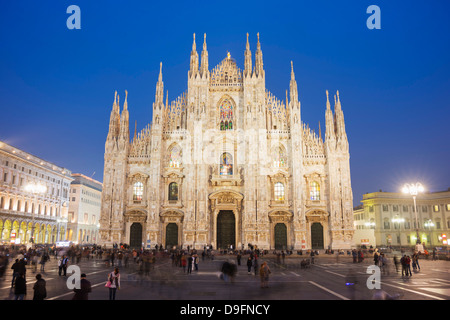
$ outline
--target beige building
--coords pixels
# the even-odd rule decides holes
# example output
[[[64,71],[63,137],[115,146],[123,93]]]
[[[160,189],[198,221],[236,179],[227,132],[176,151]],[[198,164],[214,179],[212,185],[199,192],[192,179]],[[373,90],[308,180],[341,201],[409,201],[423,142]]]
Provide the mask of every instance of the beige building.
[[[416,231],[416,217],[413,199],[409,194],[385,192],[381,192],[368,193],[363,195],[362,206],[354,209],[355,242],[360,245],[364,239],[369,239],[373,233],[375,240],[375,244],[371,240],[370,244],[375,246],[414,246],[417,240]],[[440,192],[431,192],[419,193],[416,199],[418,228],[421,243],[427,248],[446,245],[444,235],[448,236],[450,229],[450,188],[449,190]]]
[[[102,183],[85,175],[76,173],[78,174],[72,174],[73,181],[70,186],[70,199],[68,215],[67,234],[67,240],[69,240],[76,244],[90,244],[98,242],[98,234],[100,213],[101,203]]]
[[[2,243],[30,244],[32,235],[35,244],[49,244],[66,239],[66,224],[68,211],[69,197],[68,193],[72,179],[70,171],[12,146],[0,140],[0,239]],[[38,193],[26,188],[33,184],[41,187]]]
[[[218,65],[210,70],[205,34],[200,59],[196,48],[195,34],[190,57],[190,65],[187,74],[187,90],[171,101],[164,89],[161,63],[152,110],[152,123],[130,137],[127,92],[121,112],[119,97],[116,92],[110,118],[109,130],[105,144],[104,173],[100,230],[102,243],[108,245],[121,242],[139,247],[144,243],[161,244],[166,247],[179,246],[201,248],[209,244],[216,248],[241,248],[251,244],[266,249],[350,248],[353,244],[353,205],[349,160],[349,150],[339,92],[334,97],[334,110],[332,111],[327,92],[324,96],[325,136],[315,132],[301,120],[301,105],[292,62],[286,62],[286,69],[291,71],[283,81],[288,87],[284,100],[278,98],[267,89],[259,34],[253,60],[247,33],[243,71],[228,52]]]

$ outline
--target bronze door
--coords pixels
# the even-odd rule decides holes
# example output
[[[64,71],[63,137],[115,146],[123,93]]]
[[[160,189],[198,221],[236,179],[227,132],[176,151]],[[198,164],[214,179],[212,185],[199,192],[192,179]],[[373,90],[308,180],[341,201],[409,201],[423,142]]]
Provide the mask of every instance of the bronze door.
[[[285,224],[283,223],[277,223],[275,226],[274,232],[275,244],[275,250],[286,250],[287,248],[287,229]]]
[[[166,249],[171,249],[175,246],[178,246],[178,225],[175,223],[168,223],[166,227]]]
[[[235,217],[233,211],[229,210],[223,210],[219,212],[217,219],[217,249],[228,249],[232,245],[234,250],[236,248],[235,243],[235,225],[236,227]]]
[[[136,223],[136,222],[132,224],[130,228],[130,247],[133,248],[141,248],[142,246],[142,224],[140,223]]]
[[[323,230],[323,226],[319,223],[316,222],[311,225],[311,243],[312,249],[323,249],[324,247]]]

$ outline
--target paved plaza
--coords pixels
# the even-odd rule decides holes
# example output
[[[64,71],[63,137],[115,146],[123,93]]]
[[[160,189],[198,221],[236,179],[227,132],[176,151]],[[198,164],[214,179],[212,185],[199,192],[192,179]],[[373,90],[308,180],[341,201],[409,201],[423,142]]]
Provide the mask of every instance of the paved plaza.
[[[220,276],[221,265],[226,261],[236,263],[236,256],[216,254],[213,260],[200,258],[198,271],[194,271],[190,274],[183,272],[183,268],[174,266],[169,256],[158,257],[154,266],[148,275],[140,273],[139,266],[131,261],[127,267],[120,266],[121,287],[116,296],[116,300],[225,300],[230,301],[253,300],[370,300],[379,298],[380,290],[367,288],[367,279],[372,275],[367,273],[373,262],[369,257],[361,263],[353,263],[350,256],[320,254],[315,257],[315,263],[306,268],[301,268],[301,261],[310,257],[297,255],[286,256],[284,260],[270,253],[259,258],[260,265],[266,260],[271,270],[268,288],[261,288],[259,275],[255,276],[253,268],[249,275],[246,264],[249,255],[243,255],[240,266],[237,266],[237,275],[230,281],[224,281]],[[388,255],[390,264],[385,272],[381,274],[381,290],[402,300],[448,300],[450,296],[450,270],[448,261],[436,261],[420,259],[421,270],[410,277],[403,277],[395,269],[392,255]],[[33,286],[36,274],[41,273],[47,284],[47,300],[71,300],[74,294],[67,286],[68,273],[66,277],[58,275],[57,261],[53,256],[45,267],[45,271],[39,271],[40,265],[35,272],[31,266],[26,267],[27,293],[26,300],[31,300],[33,296]],[[108,300],[108,289],[104,287],[108,273],[114,269],[111,265],[107,266],[103,259],[82,259],[77,265],[92,284],[92,291],[89,295],[89,300]],[[14,295],[11,286],[12,273],[10,261],[8,269],[0,282],[0,300],[14,300]],[[353,276],[355,286],[346,286],[349,276]]]

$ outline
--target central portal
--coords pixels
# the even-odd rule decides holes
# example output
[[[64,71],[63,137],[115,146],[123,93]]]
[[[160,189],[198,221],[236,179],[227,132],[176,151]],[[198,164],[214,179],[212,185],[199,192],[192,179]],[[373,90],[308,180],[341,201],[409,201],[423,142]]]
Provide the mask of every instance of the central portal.
[[[236,246],[235,243],[236,229],[236,225],[235,216],[232,210],[221,210],[217,217],[217,249],[228,249],[231,245],[235,250]]]

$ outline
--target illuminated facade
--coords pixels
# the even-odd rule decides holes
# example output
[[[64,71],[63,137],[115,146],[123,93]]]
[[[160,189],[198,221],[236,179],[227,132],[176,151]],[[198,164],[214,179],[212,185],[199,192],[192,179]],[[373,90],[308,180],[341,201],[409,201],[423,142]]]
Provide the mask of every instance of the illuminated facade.
[[[57,241],[66,239],[69,197],[68,193],[72,179],[70,171],[12,146],[0,140],[0,229],[1,243],[31,244],[31,237],[36,244],[52,244]],[[46,187],[43,193],[32,194],[25,187],[31,183]]]
[[[206,34],[200,59],[196,49],[195,34],[191,54],[186,91],[172,101],[165,97],[161,63],[153,108],[152,123],[130,138],[127,92],[121,113],[117,92],[113,105],[105,148],[104,175],[100,224],[101,241],[106,245],[122,242],[138,247],[149,241],[168,247],[177,246],[203,248],[206,244],[217,248],[241,248],[251,244],[266,249],[350,248],[353,244],[353,213],[349,158],[349,150],[339,92],[334,97],[334,113],[331,108],[327,90],[325,106],[325,138],[317,134],[301,121],[300,103],[292,62],[289,88],[284,101],[278,99],[266,88],[262,52],[258,34],[254,65],[247,34],[244,69],[240,69],[229,53],[215,68],[209,70]]]
[[[98,233],[101,203],[102,183],[82,174],[77,173],[72,175],[73,180],[70,186],[70,199],[68,215],[67,232],[67,239],[77,244],[90,244],[97,243],[98,239]]]
[[[450,231],[450,188],[449,190],[440,192],[430,192],[420,193],[417,197],[417,226],[416,223],[416,216],[412,197],[403,193],[385,192],[378,192],[368,193],[363,195],[362,206],[354,211],[355,236],[355,241],[358,245],[362,239],[369,238],[366,231],[369,230],[374,234],[374,238],[370,244],[374,246],[392,246],[396,247],[401,246],[414,246],[417,240],[416,231],[416,226],[418,227],[419,231],[420,242],[429,248],[440,246],[445,246],[443,235],[448,235]]]

